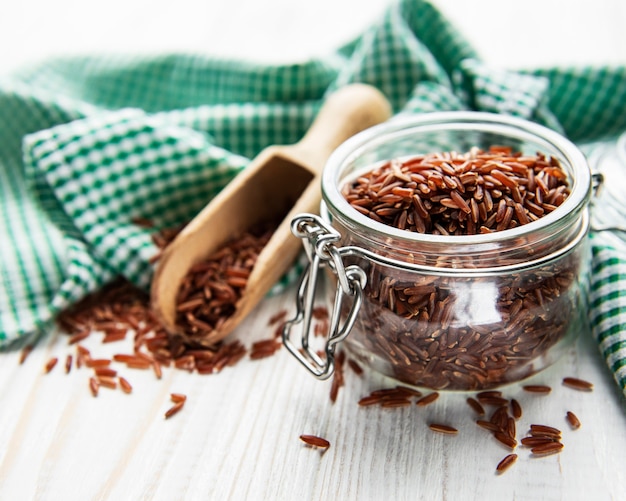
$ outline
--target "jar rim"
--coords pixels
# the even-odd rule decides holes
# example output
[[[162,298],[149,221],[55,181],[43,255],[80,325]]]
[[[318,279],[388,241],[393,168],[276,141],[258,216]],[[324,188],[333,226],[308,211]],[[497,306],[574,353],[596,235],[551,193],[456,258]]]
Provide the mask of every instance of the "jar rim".
[[[418,115],[399,115],[381,124],[372,127],[353,136],[340,145],[330,156],[322,173],[322,196],[332,215],[347,219],[361,227],[367,228],[368,233],[418,243],[473,245],[490,244],[516,238],[548,228],[568,215],[575,215],[588,204],[591,194],[591,172],[585,157],[575,144],[559,133],[542,125],[514,116],[486,112],[466,111],[445,111]],[[559,160],[567,162],[574,171],[569,195],[560,206],[550,213],[532,222],[509,229],[485,234],[465,235],[440,235],[407,231],[378,222],[353,209],[342,194],[339,175],[341,167],[377,145],[381,144],[395,135],[408,131],[463,130],[463,129],[498,134],[516,139],[542,143],[559,152]]]

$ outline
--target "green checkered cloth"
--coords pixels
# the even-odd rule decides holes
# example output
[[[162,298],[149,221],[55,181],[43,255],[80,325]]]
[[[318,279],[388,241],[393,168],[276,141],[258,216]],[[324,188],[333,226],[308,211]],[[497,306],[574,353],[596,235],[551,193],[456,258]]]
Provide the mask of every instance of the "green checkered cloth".
[[[583,147],[612,140],[626,128],[626,67],[549,68],[515,72],[488,67],[447,18],[425,0],[404,0],[391,4],[380,20],[351,42],[324,57],[293,64],[273,65],[221,59],[199,54],[169,54],[158,56],[73,57],[49,60],[0,78],[0,241],[3,249],[0,267],[0,346],[7,346],[17,339],[43,332],[59,311],[121,274],[142,289],[149,286],[153,270],[149,260],[156,253],[150,230],[133,223],[138,217],[153,221],[157,229],[177,226],[189,220],[266,146],[296,142],[305,132],[325,98],[332,91],[351,82],[366,82],[386,93],[396,113],[421,113],[439,110],[478,110],[522,116],[560,131]],[[626,246],[604,239],[605,232],[593,236],[594,251],[591,318],[594,334],[619,385],[626,389],[626,264]]]

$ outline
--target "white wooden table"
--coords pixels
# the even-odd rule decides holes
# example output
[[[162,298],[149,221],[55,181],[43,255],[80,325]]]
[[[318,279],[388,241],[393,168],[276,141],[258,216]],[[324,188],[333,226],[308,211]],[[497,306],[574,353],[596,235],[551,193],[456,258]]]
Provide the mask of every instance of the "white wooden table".
[[[257,361],[246,359],[216,375],[204,376],[166,368],[160,381],[149,371],[125,371],[134,388],[131,395],[103,388],[96,399],[90,395],[85,368],[65,374],[62,366],[65,355],[72,352],[65,335],[51,332],[22,365],[18,365],[19,352],[0,353],[0,500],[181,500],[236,499],[296,500],[513,499],[626,500],[626,404],[590,337],[582,337],[555,366],[528,381],[553,387],[548,396],[526,393],[517,384],[504,389],[506,397],[519,399],[525,412],[517,425],[522,435],[531,423],[549,424],[563,429],[564,452],[549,457],[531,458],[527,450],[518,447],[519,461],[503,475],[495,475],[495,466],[509,451],[476,425],[463,393],[446,393],[430,406],[387,409],[358,407],[357,400],[373,389],[393,383],[373,374],[360,378],[346,370],[346,385],[333,405],[329,398],[330,382],[317,382],[283,348],[273,357]],[[356,34],[384,9],[385,1],[319,0],[305,4],[286,0],[210,2],[183,0],[176,2],[107,2],[106,11],[87,10],[87,3],[60,0],[54,10],[49,2],[27,0],[9,7],[0,19],[0,46],[13,48],[0,54],[0,69],[11,69],[22,62],[55,53],[102,49],[146,51],[200,49],[232,56],[293,59],[328,50]],[[474,1],[474,9],[453,0],[438,0],[440,6],[493,64],[511,67],[569,62],[626,62],[626,4],[621,0],[570,1],[564,11],[559,0],[528,0],[510,8],[495,0]],[[247,345],[270,334],[268,318],[283,307],[293,311],[293,289],[264,301],[234,334]],[[511,36],[511,18],[518,27],[542,22],[546,15],[550,26],[544,38]],[[304,446],[298,437],[303,432],[323,436],[332,442],[325,454]],[[561,386],[564,376],[576,376],[594,382],[594,391],[588,394]],[[163,417],[174,391],[188,395],[184,409],[167,421]],[[84,343],[97,355],[107,356],[120,351],[119,345],[103,345],[95,338]],[[433,421],[449,423],[460,430],[455,436],[433,433],[426,424]],[[582,428],[572,431],[563,418],[569,409],[582,420]],[[114,46],[106,45],[111,24],[117,22],[121,39]],[[52,355],[61,360],[50,374],[44,374],[44,365]],[[244,28],[231,22],[238,11]],[[279,41],[282,35],[291,37],[288,45]]]

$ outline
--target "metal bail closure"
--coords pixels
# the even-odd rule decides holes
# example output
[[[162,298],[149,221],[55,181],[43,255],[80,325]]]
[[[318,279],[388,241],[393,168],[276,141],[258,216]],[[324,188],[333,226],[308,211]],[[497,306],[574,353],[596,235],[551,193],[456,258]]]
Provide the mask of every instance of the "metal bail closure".
[[[362,303],[362,292],[367,280],[364,271],[356,265],[344,266],[340,249],[334,244],[340,240],[340,235],[319,217],[311,214],[302,214],[292,220],[291,231],[297,237],[302,239],[309,263],[302,275],[296,298],[296,316],[286,322],[282,332],[283,345],[318,379],[324,380],[330,377],[334,370],[334,357],[336,345],[348,336]],[[329,325],[329,330],[324,349],[325,357],[320,356],[311,346],[310,341],[313,335],[312,323],[314,306],[318,283],[319,270],[327,266],[338,280]],[[292,330],[298,324],[301,329],[300,347],[293,343],[291,339]],[[345,297],[352,297],[352,304],[342,325],[342,312]]]

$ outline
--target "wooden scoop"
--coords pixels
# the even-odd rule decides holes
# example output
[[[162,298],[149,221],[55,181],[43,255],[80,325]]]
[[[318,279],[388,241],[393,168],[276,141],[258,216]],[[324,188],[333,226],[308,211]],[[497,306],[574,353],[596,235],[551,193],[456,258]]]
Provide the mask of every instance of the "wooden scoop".
[[[261,300],[292,264],[301,247],[300,241],[290,233],[290,223],[295,215],[305,212],[317,212],[321,198],[320,175],[329,156],[341,143],[356,133],[388,119],[391,114],[390,104],[376,88],[363,84],[352,84],[339,89],[327,99],[308,132],[297,144],[282,146],[271,146],[265,149],[200,212],[167,247],[158,262],[151,288],[152,308],[169,333],[184,335],[176,325],[176,300],[180,284],[194,264],[206,259],[229,241],[247,230],[270,220],[282,221],[259,255],[234,313],[221,326],[202,339],[202,344],[212,344],[226,337]]]

